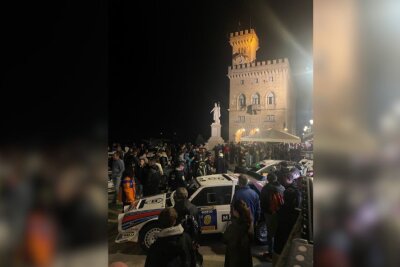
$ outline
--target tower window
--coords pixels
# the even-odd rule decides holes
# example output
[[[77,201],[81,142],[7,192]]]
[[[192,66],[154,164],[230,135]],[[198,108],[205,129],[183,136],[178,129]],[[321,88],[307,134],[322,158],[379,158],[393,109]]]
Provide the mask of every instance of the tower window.
[[[268,94],[267,97],[267,104],[270,105],[274,105],[275,103],[275,99],[274,92],[273,94],[272,92]]]
[[[259,79],[257,77],[255,80],[255,83],[259,83]]]
[[[275,120],[275,115],[267,115],[267,121],[272,122],[276,121]]]
[[[238,106],[240,109],[246,106],[246,99],[244,95],[245,94],[240,94],[240,96],[238,98]]]
[[[274,81],[274,77],[272,76],[269,78],[270,82],[273,82]]]
[[[260,95],[257,93],[253,95],[252,98],[252,104],[260,104]]]
[[[242,86],[244,84],[244,80],[241,80],[240,83]]]

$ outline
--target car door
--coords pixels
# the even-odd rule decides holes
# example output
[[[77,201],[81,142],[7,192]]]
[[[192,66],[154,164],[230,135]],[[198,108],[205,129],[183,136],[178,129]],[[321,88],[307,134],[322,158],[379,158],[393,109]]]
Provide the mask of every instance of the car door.
[[[199,215],[200,227],[203,233],[219,233],[224,231],[227,223],[230,219],[230,204],[232,196],[232,186],[230,185],[223,186],[205,187],[197,194],[193,198],[191,202],[198,207],[199,211]]]

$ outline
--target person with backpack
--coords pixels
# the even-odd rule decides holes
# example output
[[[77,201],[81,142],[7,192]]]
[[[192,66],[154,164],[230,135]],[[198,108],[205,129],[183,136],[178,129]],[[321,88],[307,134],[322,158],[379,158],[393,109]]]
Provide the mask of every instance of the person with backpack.
[[[267,228],[267,239],[268,251],[261,254],[260,256],[267,261],[272,262],[272,256],[274,245],[274,239],[277,227],[277,212],[281,207],[284,203],[284,193],[285,189],[278,181],[278,177],[273,173],[269,173],[267,176],[268,183],[263,187],[260,194],[260,198],[261,210],[264,215],[265,220]]]
[[[145,263],[145,267],[196,267],[195,252],[192,246],[192,241],[190,237],[184,230],[181,224],[176,224],[178,215],[175,209],[171,207],[165,209],[159,214],[158,221],[161,229],[155,242],[150,247]]]

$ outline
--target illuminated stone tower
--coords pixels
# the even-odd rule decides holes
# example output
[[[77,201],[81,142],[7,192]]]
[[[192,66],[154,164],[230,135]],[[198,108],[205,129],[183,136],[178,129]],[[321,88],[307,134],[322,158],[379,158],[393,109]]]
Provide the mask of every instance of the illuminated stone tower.
[[[258,38],[254,30],[252,28],[250,31],[246,30],[244,32],[240,32],[240,34],[231,35],[230,40],[230,44],[232,47],[232,64],[235,65],[249,63],[253,63],[256,59],[256,52],[259,47]]]
[[[269,128],[286,131],[296,135],[295,102],[295,93],[292,87],[289,62],[287,58],[283,59],[263,61],[256,61],[256,53],[259,47],[259,41],[254,29],[231,33],[229,41],[232,47],[232,66],[228,67],[228,76],[230,80],[229,123],[229,141],[239,141],[242,136],[259,131],[263,131]]]

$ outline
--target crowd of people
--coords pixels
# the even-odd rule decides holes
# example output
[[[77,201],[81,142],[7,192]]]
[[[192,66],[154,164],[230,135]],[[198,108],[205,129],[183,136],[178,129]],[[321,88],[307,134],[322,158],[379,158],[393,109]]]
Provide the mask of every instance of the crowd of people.
[[[301,151],[301,147],[291,147],[286,145],[244,144],[232,144],[216,146],[213,151],[207,151],[204,145],[185,144],[181,145],[163,145],[150,148],[143,144],[126,148],[124,152],[120,144],[114,144],[110,150],[113,156],[113,160],[110,164],[111,168],[111,176],[116,187],[123,189],[121,195],[126,195],[122,198],[123,204],[128,204],[141,197],[159,193],[163,190],[171,191],[176,190],[175,198],[176,206],[164,209],[159,216],[159,223],[162,229],[156,241],[151,247],[146,260],[145,267],[160,266],[201,266],[202,258],[198,251],[198,237],[199,233],[197,208],[189,202],[186,188],[191,179],[197,176],[218,173],[226,173],[229,165],[242,164],[246,166],[261,160],[277,158],[281,159],[296,160]],[[265,220],[268,232],[267,246],[269,250],[259,255],[261,259],[272,262],[274,255],[280,255],[299,214],[299,209],[301,202],[301,192],[293,178],[288,173],[278,172],[270,172],[267,177],[268,182],[263,188],[260,195],[248,186],[249,179],[244,175],[240,175],[238,182],[239,188],[233,196],[231,206],[231,222],[224,233],[223,239],[226,244],[225,266],[253,266],[252,261],[251,247],[254,242],[254,230],[261,221]],[[115,201],[118,194],[120,190],[116,194]]]
[[[114,184],[118,194],[121,183],[125,188],[132,187],[135,183],[135,195],[140,196],[146,196],[159,193],[164,190],[174,190],[179,186],[183,186],[194,177],[216,173],[226,173],[230,166],[241,166],[249,167],[258,162],[265,159],[270,159],[289,160],[297,162],[302,159],[302,145],[277,144],[259,143],[240,143],[236,144],[232,143],[216,146],[212,151],[208,151],[204,144],[199,145],[189,144],[162,144],[152,147],[144,144],[127,146],[122,149],[122,145],[114,143],[109,151],[115,157],[119,157],[119,160],[114,160],[110,157],[109,167],[110,167]],[[128,197],[128,202],[132,201],[132,197]]]

